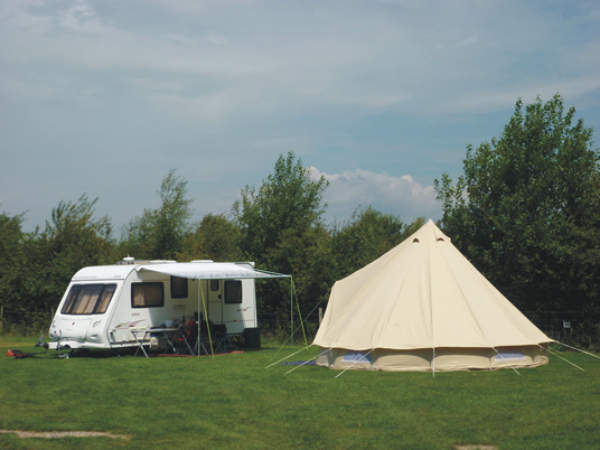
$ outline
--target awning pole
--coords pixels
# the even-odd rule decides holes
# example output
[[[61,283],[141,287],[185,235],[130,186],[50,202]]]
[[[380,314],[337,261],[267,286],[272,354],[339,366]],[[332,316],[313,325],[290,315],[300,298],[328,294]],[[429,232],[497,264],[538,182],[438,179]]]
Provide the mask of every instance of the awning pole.
[[[202,294],[202,300],[205,319],[210,348],[212,357],[214,358],[214,351],[211,333],[207,311],[206,299],[203,293]],[[208,291],[208,281],[206,285]]]
[[[294,337],[293,316],[293,295],[292,282],[290,282],[290,319],[291,339],[291,343],[293,346],[294,342]]]
[[[302,316],[298,300],[297,299],[297,292],[294,284],[293,279],[291,276],[290,281],[292,289],[293,292],[296,293],[296,306],[300,323],[300,327],[302,331],[303,336],[305,345],[308,345],[305,328],[304,327],[304,320]],[[314,312],[314,307],[313,310]]]
[[[200,358],[201,342],[201,338],[200,333],[201,329],[200,318],[200,279],[197,279],[197,321],[196,319],[197,325],[197,352],[198,358]]]

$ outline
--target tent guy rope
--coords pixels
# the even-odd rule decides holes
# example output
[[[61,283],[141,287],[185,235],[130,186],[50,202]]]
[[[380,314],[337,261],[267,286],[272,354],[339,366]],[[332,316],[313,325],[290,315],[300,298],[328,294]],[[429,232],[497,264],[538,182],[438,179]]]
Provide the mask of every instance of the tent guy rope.
[[[351,368],[350,366],[346,368],[341,372],[339,373],[333,378],[338,378]],[[365,357],[367,356],[375,350],[376,349],[371,349],[370,351],[363,355],[363,357]]]
[[[544,348],[543,346],[539,346],[543,349],[553,355],[566,362],[576,368],[582,371],[586,371],[584,369],[574,363],[573,363],[565,358],[552,351],[548,348]]]
[[[303,362],[297,366],[294,367],[286,372],[285,373],[284,375],[288,375],[289,374],[300,367],[308,364],[314,361],[327,352],[330,349],[327,349],[325,350],[317,355],[318,356],[314,358]]]

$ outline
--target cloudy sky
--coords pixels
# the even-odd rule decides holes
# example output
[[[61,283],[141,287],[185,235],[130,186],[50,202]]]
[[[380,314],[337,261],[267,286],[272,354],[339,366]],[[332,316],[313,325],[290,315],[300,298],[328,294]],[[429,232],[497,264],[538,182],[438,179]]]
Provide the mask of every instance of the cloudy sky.
[[[431,184],[445,171],[454,177],[461,172],[466,147],[500,135],[518,96],[531,103],[538,94],[545,101],[558,91],[594,131],[596,147],[600,128],[600,3],[596,1],[394,1],[115,0],[0,0],[0,210],[12,215],[26,211],[24,228],[42,224],[60,200],[75,200],[83,193],[98,198],[97,215],[108,215],[117,229],[147,208],[157,207],[160,181],[172,167],[187,180],[196,220],[208,213],[227,213],[245,185],[258,186],[269,175],[279,154],[294,151],[313,175],[329,178],[327,221],[348,221],[356,207],[370,206],[408,220],[420,215],[437,219],[441,213]]]

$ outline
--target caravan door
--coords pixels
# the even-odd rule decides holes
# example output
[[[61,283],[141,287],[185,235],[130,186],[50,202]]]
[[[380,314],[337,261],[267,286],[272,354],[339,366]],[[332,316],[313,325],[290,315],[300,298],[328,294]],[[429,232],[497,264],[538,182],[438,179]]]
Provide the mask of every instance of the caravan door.
[[[223,324],[223,280],[207,280],[208,317],[211,322],[218,324]]]
[[[213,323],[226,325],[227,334],[239,334],[243,332],[244,328],[242,296],[242,280],[228,280],[209,280],[208,285],[208,314],[209,318]]]
[[[224,280],[223,285],[223,308],[224,324],[225,322],[228,334],[241,334],[245,328],[244,317],[244,312],[248,306],[243,304],[243,287],[241,280]]]

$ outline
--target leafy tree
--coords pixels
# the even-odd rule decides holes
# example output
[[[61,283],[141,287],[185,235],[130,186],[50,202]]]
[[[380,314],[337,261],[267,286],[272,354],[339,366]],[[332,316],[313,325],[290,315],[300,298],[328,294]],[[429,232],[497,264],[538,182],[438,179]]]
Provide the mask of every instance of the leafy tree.
[[[29,250],[29,257],[36,257],[31,266],[38,266],[38,274],[44,274],[39,279],[42,283],[35,290],[39,295],[37,308],[52,315],[69,281],[75,272],[85,266],[113,263],[115,259],[114,244],[111,239],[112,226],[108,217],[94,218],[97,199],[90,200],[84,193],[76,202],[64,201],[59,202],[58,206],[52,209],[51,220],[46,222],[45,228],[37,240],[35,234],[31,236],[27,246]]]
[[[307,310],[323,298],[323,282],[316,282],[324,276],[322,259],[328,254],[326,241],[330,238],[321,221],[324,206],[322,196],[328,182],[322,177],[317,180],[311,179],[308,171],[294,153],[290,152],[285,156],[281,155],[276,161],[273,173],[269,175],[258,190],[247,186],[241,193],[241,200],[234,204],[233,211],[241,232],[240,247],[247,259],[256,261],[259,265],[274,271],[293,274],[298,289],[299,299]],[[285,326],[290,306],[280,300],[288,295],[279,284],[261,284],[263,304],[261,309],[264,315],[271,319],[273,325]]]
[[[122,250],[138,258],[163,259],[174,259],[177,253],[182,251],[184,239],[190,228],[189,220],[191,216],[190,199],[186,198],[187,192],[187,181],[177,176],[174,170],[170,170],[166,177],[162,180],[159,193],[162,205],[157,209],[145,209],[143,215],[132,220],[126,227],[123,241],[121,245]]]
[[[562,97],[556,95],[544,104],[540,99],[524,108],[521,100],[517,101],[513,115],[499,138],[481,144],[476,148],[468,147],[463,167],[464,173],[455,184],[446,174],[434,182],[438,197],[443,203],[443,227],[452,236],[453,240],[496,285],[519,307],[529,310],[576,310],[585,313],[598,313],[600,309],[600,173],[598,150],[592,148],[592,130],[584,126],[582,119],[575,120],[575,108],[564,109]]]
[[[425,221],[420,218],[409,225],[405,225],[400,219],[392,215],[382,213],[369,207],[361,211],[356,211],[348,224],[335,230],[332,240],[333,249],[338,265],[336,278],[340,279],[368,264],[401,242],[410,234],[420,227]]]
[[[241,246],[243,251],[250,256],[261,256],[266,251],[271,251],[276,248],[284,234],[289,234],[291,230],[300,234],[319,222],[324,211],[323,206],[322,194],[327,185],[327,181],[323,177],[315,181],[311,179],[308,171],[296,157],[293,152],[289,152],[285,158],[282,154],[275,163],[274,171],[262,184],[258,192],[253,188],[246,186],[241,193],[242,199],[234,204],[233,211],[241,229]],[[280,261],[280,270],[290,270],[289,266],[285,265],[285,261]]]
[[[178,260],[184,261],[196,259],[211,259],[215,261],[236,261],[242,259],[241,251],[239,247],[240,231],[237,224],[227,219],[225,215],[219,214],[215,215],[211,214],[206,214],[194,232],[187,235],[184,242],[184,250],[178,254]]]
[[[312,333],[316,332],[318,315],[315,309],[320,305],[324,307],[327,301],[330,289],[335,279],[335,255],[331,246],[331,233],[323,224],[317,223],[300,234],[290,229],[283,234],[277,249],[272,254],[276,253],[278,259],[287,263],[291,269],[288,273],[293,274],[297,298],[307,322],[307,332]],[[265,283],[264,289],[271,289],[271,297],[274,301],[265,303],[263,307],[267,316],[277,318],[276,323],[287,326],[289,315],[289,306],[281,299],[286,298],[281,287]],[[287,282],[282,283],[287,289]],[[307,317],[312,312],[311,316]]]
[[[84,193],[76,202],[62,201],[52,210],[51,217],[41,232],[37,228],[33,233],[24,234],[20,244],[24,257],[26,266],[20,271],[18,292],[19,298],[14,306],[12,323],[24,329],[33,329],[46,328],[71,278],[76,271],[85,266],[112,263],[116,257],[114,243],[111,239],[111,225],[108,217],[94,218],[97,199],[90,200]]]
[[[25,236],[21,228],[23,215],[10,216],[4,213],[0,214],[0,333],[3,329],[5,320],[10,323],[17,314],[18,309],[18,304],[21,298],[20,294],[22,281],[22,274],[26,264],[25,255],[23,247]]]

